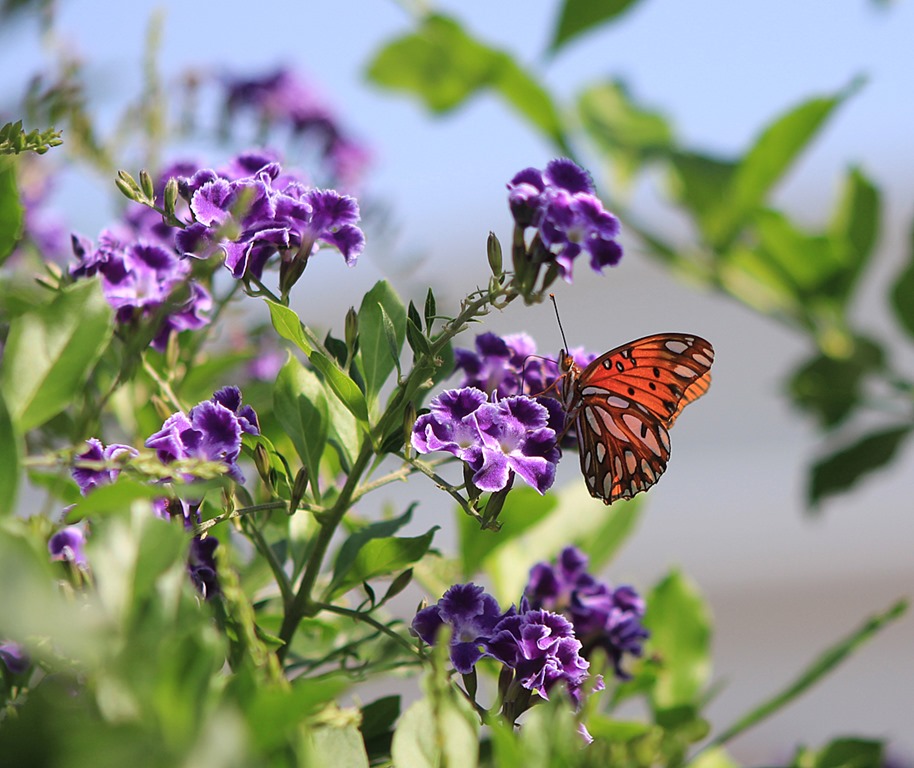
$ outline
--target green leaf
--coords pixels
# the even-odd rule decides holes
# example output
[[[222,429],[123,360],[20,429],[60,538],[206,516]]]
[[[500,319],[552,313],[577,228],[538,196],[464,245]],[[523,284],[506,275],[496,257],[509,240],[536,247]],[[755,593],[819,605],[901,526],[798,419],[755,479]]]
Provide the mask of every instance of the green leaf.
[[[280,371],[274,386],[274,410],[310,475],[313,484],[319,476],[320,461],[327,440],[328,426],[328,410],[327,397],[322,383],[315,374],[305,368],[291,356]]]
[[[711,670],[710,650],[711,620],[707,606],[694,585],[679,571],[673,570],[652,590],[646,600],[647,610],[643,624],[650,631],[649,652],[659,654],[662,667],[658,672],[651,699],[655,712],[696,704],[709,678]]]
[[[313,350],[309,358],[313,366],[323,375],[326,382],[345,407],[364,425],[368,425],[368,408],[364,395],[355,382],[338,367],[336,363],[317,350]]]
[[[845,357],[838,359],[818,353],[801,365],[791,376],[788,385],[790,395],[796,405],[815,416],[823,428],[830,429],[845,421],[860,401],[861,389],[867,374],[878,370],[884,366],[884,352],[878,344],[866,339],[858,339],[849,354]]]
[[[340,573],[337,582],[330,595],[331,600],[357,585],[370,579],[395,573],[417,562],[427,553],[435,532],[440,526],[435,526],[421,536],[400,538],[396,537],[376,538],[371,539],[362,546],[354,558],[351,566],[347,571]]]
[[[95,518],[115,514],[124,514],[129,511],[133,502],[141,500],[150,501],[163,496],[162,489],[121,474],[114,483],[98,486],[88,496],[80,499],[67,516],[67,520],[72,522],[89,517]]]
[[[77,398],[81,397],[90,372],[111,338],[113,326],[113,314],[96,280],[78,282],[64,290],[51,302],[13,320],[4,354],[0,385],[12,418],[23,433],[46,422],[73,402],[75,392]]]
[[[553,39],[549,47],[550,52],[554,53],[570,41],[584,33],[618,18],[632,7],[639,0],[565,0],[562,6],[555,30]]]
[[[330,591],[342,580],[343,576],[352,568],[361,549],[369,540],[390,537],[411,521],[413,509],[412,505],[401,516],[387,520],[383,520],[366,526],[350,535],[340,547],[334,565],[334,573],[331,582]]]
[[[560,117],[547,91],[517,64],[509,54],[491,48],[468,35],[454,19],[438,14],[431,14],[424,18],[417,31],[391,42],[380,51],[371,63],[367,74],[370,80],[389,89],[404,91],[418,97],[430,111],[441,114],[448,112],[463,104],[472,96],[486,89],[494,89],[528,121],[561,146],[565,145]]]
[[[850,738],[839,738],[831,742],[820,751],[815,762],[815,768],[880,768],[885,765],[883,758],[883,745],[880,741]]]
[[[406,310],[402,302],[388,282],[383,280],[375,284],[363,299],[358,312],[359,328],[359,351],[357,360],[365,382],[367,398],[372,402],[376,402],[379,392],[395,367],[405,336]]]
[[[705,231],[709,227],[708,220],[727,203],[727,191],[736,172],[737,163],[728,159],[690,152],[677,151],[671,155],[671,175],[669,180],[672,194],[676,201],[687,210],[692,212],[701,230]]]
[[[573,544],[594,556],[596,563],[605,564],[636,524],[642,503],[640,498],[607,506],[590,497],[581,479],[548,495],[556,500],[543,503],[534,498],[535,491],[519,488],[512,490],[499,517],[503,529],[493,538],[500,540],[476,567],[482,567],[492,580],[492,593],[501,601],[515,601],[525,586],[530,567],[537,562],[554,559],[563,547]],[[599,552],[600,541],[609,549],[605,552]],[[527,518],[528,514],[536,518],[533,525]],[[467,555],[462,553],[462,559],[468,564]],[[540,511],[546,504],[548,513]],[[515,525],[520,529],[514,534]]]
[[[312,349],[304,333],[300,319],[292,309],[264,298],[269,310],[273,327],[281,337],[294,343],[305,355],[310,356]]]
[[[15,429],[1,392],[0,394],[0,516],[10,515],[15,511],[22,450],[22,437]]]
[[[879,235],[881,212],[881,198],[879,190],[858,168],[851,168],[845,181],[843,193],[835,212],[829,231],[837,261],[842,268],[824,289],[846,301],[871,257]]]
[[[721,746],[786,706],[831,672],[849,656],[886,626],[901,617],[907,611],[907,601],[900,600],[883,613],[873,616],[855,631],[828,649],[822,654],[782,691],[764,702],[726,728],[706,746],[710,747]],[[843,764],[839,762],[833,765]]]
[[[22,235],[23,219],[23,209],[20,202],[16,179],[16,165],[11,162],[0,162],[0,265],[2,265],[13,250],[16,244]]]
[[[856,81],[833,96],[812,98],[787,112],[765,128],[752,147],[741,160],[728,189],[724,190],[726,202],[706,221],[705,235],[717,248],[726,248],[745,223],[746,217],[763,204],[769,192],[790,168],[800,154],[816,136],[835,109],[860,88],[860,83]]]
[[[628,166],[628,176],[646,161],[657,156],[666,156],[671,150],[675,141],[671,126],[660,113],[646,109],[635,103],[622,81],[609,81],[589,88],[580,95],[578,108],[583,126],[598,146],[608,155]]]
[[[379,699],[366,705],[361,708],[361,723],[360,728],[370,760],[377,764],[384,758],[389,757],[394,724],[401,714],[401,697],[397,695],[391,695]]]
[[[318,759],[320,765],[335,766],[343,766],[355,768],[369,768],[369,760],[365,750],[365,745],[360,732],[355,724],[350,724],[342,727],[329,725],[317,727],[313,730],[311,735],[314,754]]]
[[[852,444],[840,449],[821,459],[814,464],[811,471],[808,497],[810,504],[816,505],[826,497],[846,491],[858,482],[861,478],[891,462],[902,444],[912,430],[910,426],[893,427],[872,433]]]
[[[434,703],[427,698],[416,702],[408,708],[401,718],[393,737],[391,753],[394,765],[412,768],[438,768],[443,765],[473,768],[477,765],[479,747],[478,736],[478,727],[465,712],[458,702],[453,701],[449,696],[443,696]]]
[[[901,327],[906,331],[908,335],[914,338],[914,219],[909,236],[909,259],[908,263],[896,279],[891,289],[890,300],[896,319]]]
[[[479,523],[458,507],[456,511],[459,540],[459,554],[462,565],[462,579],[471,580],[479,573],[488,557],[500,547],[508,544],[541,521],[554,510],[558,503],[557,495],[552,494],[540,495],[534,489],[527,487],[520,487],[512,490],[505,502],[501,515],[503,525],[501,531],[481,530]]]

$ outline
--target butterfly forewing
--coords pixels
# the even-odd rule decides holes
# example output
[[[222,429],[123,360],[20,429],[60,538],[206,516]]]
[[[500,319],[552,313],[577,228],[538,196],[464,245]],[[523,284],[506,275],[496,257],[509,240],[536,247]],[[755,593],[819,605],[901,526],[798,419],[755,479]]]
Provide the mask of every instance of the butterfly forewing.
[[[658,334],[625,344],[598,357],[582,371],[565,355],[562,359],[562,392],[569,418],[573,420],[577,432],[582,471],[590,493],[608,504],[620,498],[628,498],[652,486],[666,469],[670,451],[668,431],[683,408],[706,392],[710,383],[710,369],[714,355],[712,345],[702,338],[686,334]]]

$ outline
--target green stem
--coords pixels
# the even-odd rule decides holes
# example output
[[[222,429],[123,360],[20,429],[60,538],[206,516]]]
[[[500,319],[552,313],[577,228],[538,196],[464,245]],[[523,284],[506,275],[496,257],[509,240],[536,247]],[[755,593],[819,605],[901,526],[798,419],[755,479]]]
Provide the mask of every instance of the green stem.
[[[158,386],[174,408],[179,411],[187,413],[187,410],[181,402],[169,383],[162,378],[154,368],[145,356],[143,356],[143,367],[146,372]]]
[[[281,663],[290,647],[291,639],[301,620],[307,615],[312,615],[317,611],[311,600],[311,595],[322,565],[323,560],[333,536],[343,517],[350,507],[353,495],[359,480],[370,462],[373,452],[371,441],[365,438],[361,450],[334,505],[323,520],[304,570],[301,582],[293,600],[285,606],[285,613],[279,636],[284,643],[276,652]]]
[[[277,559],[274,552],[264,538],[261,532],[249,517],[242,517],[242,528],[248,535],[257,550],[266,560],[279,587],[284,605],[293,599],[293,587],[281,564]]]
[[[354,620],[368,624],[380,632],[390,637],[417,657],[422,658],[422,655],[416,646],[386,625],[376,620],[368,614],[327,603],[314,603],[315,609],[327,611],[352,618]]]

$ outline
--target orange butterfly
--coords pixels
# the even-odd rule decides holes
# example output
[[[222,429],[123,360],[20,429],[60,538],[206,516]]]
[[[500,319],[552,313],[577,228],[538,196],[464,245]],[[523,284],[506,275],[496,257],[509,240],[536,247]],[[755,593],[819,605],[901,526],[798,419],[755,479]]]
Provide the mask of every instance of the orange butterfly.
[[[598,357],[582,370],[564,349],[560,355],[560,391],[568,422],[576,427],[582,472],[591,495],[609,504],[621,498],[626,499],[653,486],[665,470],[670,456],[669,429],[684,407],[705,393],[710,385],[710,368],[714,358],[714,350],[709,342],[695,335],[671,333],[648,336],[625,344]]]

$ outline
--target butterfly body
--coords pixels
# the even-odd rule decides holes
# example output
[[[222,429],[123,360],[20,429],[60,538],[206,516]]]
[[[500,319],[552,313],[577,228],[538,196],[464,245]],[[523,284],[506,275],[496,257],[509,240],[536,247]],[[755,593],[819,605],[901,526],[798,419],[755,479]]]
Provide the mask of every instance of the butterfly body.
[[[655,484],[666,468],[670,453],[669,429],[685,406],[706,392],[710,384],[710,368],[714,358],[713,346],[696,335],[669,333],[649,336],[622,345],[598,357],[582,370],[563,349],[560,356],[560,391],[566,414],[566,424],[575,425],[583,475],[590,494],[607,504],[631,497]]]

